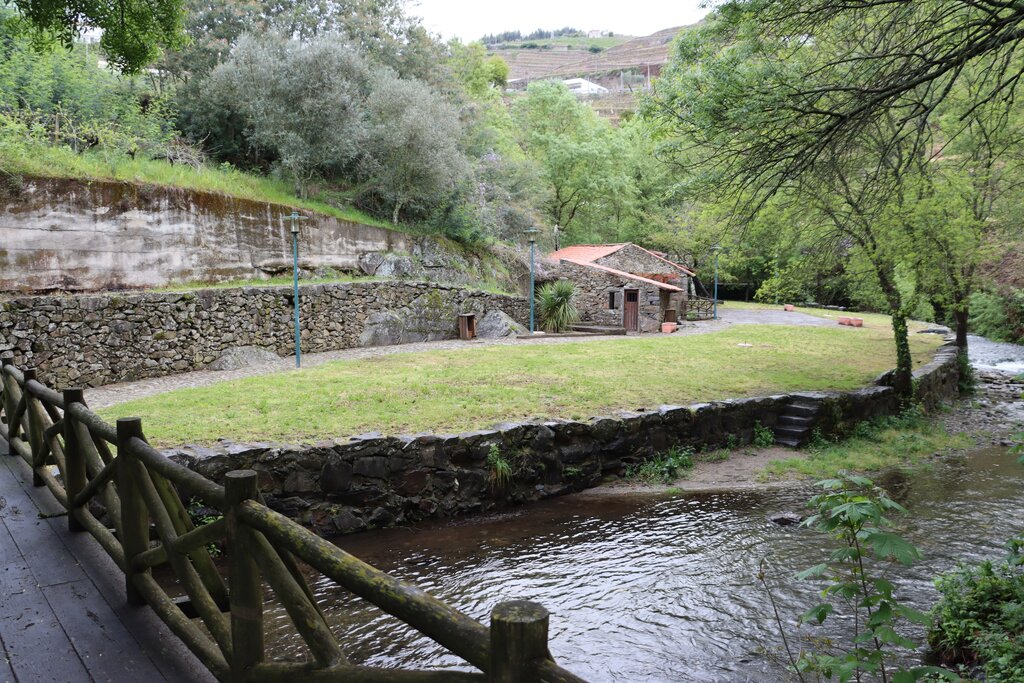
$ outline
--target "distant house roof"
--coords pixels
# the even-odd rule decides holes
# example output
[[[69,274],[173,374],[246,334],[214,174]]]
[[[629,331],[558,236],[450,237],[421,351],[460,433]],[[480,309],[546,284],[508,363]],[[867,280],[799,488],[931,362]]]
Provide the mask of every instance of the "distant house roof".
[[[632,243],[625,243],[598,245],[577,245],[563,248],[550,254],[549,258],[557,260],[568,260],[584,264],[588,264],[610,255],[627,246],[632,246],[643,251],[691,276],[696,274],[688,268],[666,258],[664,253],[649,250]]]

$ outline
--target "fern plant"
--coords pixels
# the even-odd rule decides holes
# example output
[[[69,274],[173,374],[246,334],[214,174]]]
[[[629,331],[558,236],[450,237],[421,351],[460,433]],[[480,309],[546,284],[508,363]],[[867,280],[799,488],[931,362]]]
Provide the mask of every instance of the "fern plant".
[[[573,301],[575,294],[575,284],[564,279],[542,286],[537,293],[539,315],[543,329],[548,332],[564,332],[580,319],[579,313]]]

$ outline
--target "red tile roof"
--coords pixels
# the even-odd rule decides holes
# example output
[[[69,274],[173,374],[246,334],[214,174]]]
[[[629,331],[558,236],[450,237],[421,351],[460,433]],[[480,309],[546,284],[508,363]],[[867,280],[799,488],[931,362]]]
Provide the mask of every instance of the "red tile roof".
[[[667,259],[663,253],[652,251],[631,243],[621,243],[617,244],[593,245],[577,245],[563,248],[552,253],[547,257],[556,260],[568,260],[578,263],[591,263],[614,253],[627,246],[631,245],[672,266],[691,276],[696,275],[693,271],[686,267]]]
[[[642,282],[653,285],[661,289],[679,292],[684,291],[679,287],[644,277],[591,262],[577,260],[563,257],[562,260],[567,261],[582,266],[596,269],[613,274],[617,276]]]
[[[564,259],[576,262],[592,262],[598,259],[609,255],[627,246],[627,243],[619,244],[593,245],[577,245],[563,248],[550,254],[549,258],[559,260]]]

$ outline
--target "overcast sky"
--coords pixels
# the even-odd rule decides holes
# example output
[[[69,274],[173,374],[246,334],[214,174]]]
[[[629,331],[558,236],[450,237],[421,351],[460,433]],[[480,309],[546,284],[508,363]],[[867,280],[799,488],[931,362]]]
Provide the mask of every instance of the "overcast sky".
[[[477,40],[486,34],[519,29],[525,33],[541,28],[548,30],[569,26],[585,31],[597,29],[638,36],[648,35],[662,29],[696,23],[708,12],[700,6],[704,0],[634,0],[630,2],[603,0],[503,0],[482,2],[478,0],[409,0],[409,14],[422,17],[425,26],[432,32],[441,34],[445,39],[459,37],[465,42]]]

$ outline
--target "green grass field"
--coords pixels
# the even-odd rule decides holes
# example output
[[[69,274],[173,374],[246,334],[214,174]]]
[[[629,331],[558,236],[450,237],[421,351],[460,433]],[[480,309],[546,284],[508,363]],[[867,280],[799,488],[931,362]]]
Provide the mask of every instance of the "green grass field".
[[[453,432],[490,427],[500,422],[536,418],[584,419],[616,410],[799,390],[857,388],[895,364],[891,336],[882,331],[747,325],[709,334],[690,336],[659,336],[551,345],[496,346],[450,351],[398,354],[371,359],[333,362],[298,372],[282,372],[159,395],[100,411],[106,419],[141,415],[146,434],[155,444],[208,443],[222,437],[237,440],[315,440],[375,431],[391,434],[426,431]],[[940,340],[931,335],[912,338],[912,348],[918,363],[928,361]]]

